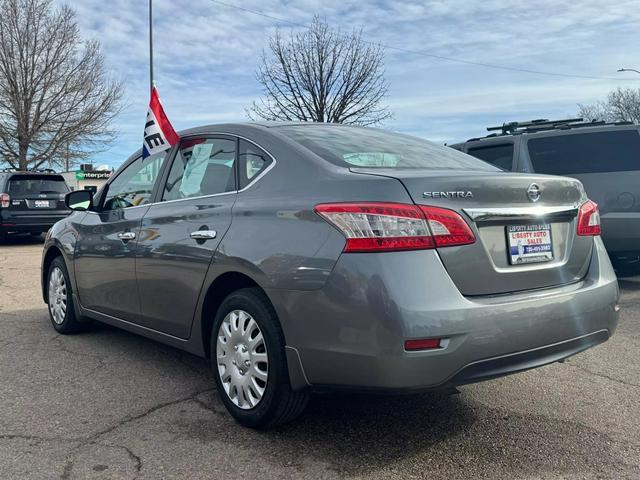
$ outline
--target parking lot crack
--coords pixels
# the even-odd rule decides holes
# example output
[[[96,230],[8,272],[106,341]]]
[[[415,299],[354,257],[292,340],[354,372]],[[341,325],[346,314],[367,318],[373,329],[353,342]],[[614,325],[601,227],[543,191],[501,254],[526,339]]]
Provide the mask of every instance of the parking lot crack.
[[[63,437],[50,437],[34,435],[18,434],[0,434],[0,440],[23,440],[37,443],[37,444],[45,442],[71,442],[69,443],[79,442],[83,441],[83,438],[71,437],[67,438]]]
[[[130,423],[142,419],[155,412],[161,409],[189,401],[198,401],[196,396],[213,391],[213,387],[207,389],[199,390],[187,396],[177,399],[157,404],[151,407],[139,414],[125,417],[113,425],[82,439],[80,443],[69,453],[69,457],[60,478],[65,480],[70,477],[75,462],[74,457],[77,452],[90,445],[100,445],[120,448],[126,451],[127,455],[134,461],[134,465],[138,474],[143,467],[142,459],[126,446],[99,442],[101,438]]]
[[[143,467],[143,463],[141,457],[137,455],[128,447],[124,445],[118,444],[102,443],[101,445],[112,448],[118,448],[125,451],[128,457],[130,458],[134,465],[135,471],[136,472],[133,478],[134,480],[137,478]]]
[[[95,443],[99,438],[116,430],[127,424],[141,419],[161,409],[188,401],[195,400],[197,396],[213,390],[212,387],[208,389],[200,390],[186,397],[184,397],[174,400],[157,404],[141,413],[137,415],[124,417],[121,421],[110,427],[96,433],[87,439],[86,444]]]
[[[576,368],[588,374],[608,380],[617,383],[627,386],[634,387],[640,387],[640,384],[635,383],[616,378],[606,374],[599,373],[577,364],[566,362],[565,365]]]

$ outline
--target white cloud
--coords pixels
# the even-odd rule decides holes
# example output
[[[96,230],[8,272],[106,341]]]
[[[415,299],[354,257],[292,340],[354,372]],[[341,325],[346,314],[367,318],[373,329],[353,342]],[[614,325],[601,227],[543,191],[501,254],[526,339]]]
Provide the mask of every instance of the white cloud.
[[[621,0],[605,5],[599,0],[549,0],[509,3],[499,0],[382,1],[308,0],[224,0],[228,3],[307,25],[315,13],[325,17],[333,25],[345,30],[362,27],[366,39],[398,47],[468,60],[528,69],[616,78],[609,81],[549,77],[466,65],[388,49],[386,57],[386,73],[391,86],[388,102],[396,117],[387,127],[435,139],[448,141],[481,134],[489,123],[573,114],[577,103],[587,103],[602,97],[617,85],[640,86],[636,78],[615,73],[620,66],[640,67],[637,45],[640,17],[637,0]],[[155,65],[157,83],[169,117],[178,129],[206,123],[245,120],[244,108],[259,96],[260,89],[255,80],[255,70],[260,53],[279,22],[217,4],[210,0],[154,0]],[[147,1],[122,0],[78,0],[73,3],[83,35],[101,40],[107,64],[114,76],[125,78],[129,107],[118,121],[121,139],[104,158],[115,164],[139,146],[148,97]],[[279,24],[286,33],[292,26]]]

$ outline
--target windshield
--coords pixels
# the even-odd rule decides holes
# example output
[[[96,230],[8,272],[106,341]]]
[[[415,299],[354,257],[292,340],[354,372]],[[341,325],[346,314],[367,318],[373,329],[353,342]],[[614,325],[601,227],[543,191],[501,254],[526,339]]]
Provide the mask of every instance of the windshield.
[[[377,129],[315,124],[277,127],[279,131],[323,158],[337,165],[351,167],[446,170],[465,170],[498,171],[500,170],[475,158],[453,149],[437,145],[422,139]]]
[[[62,176],[57,176],[17,175],[12,177],[9,182],[9,194],[16,196],[21,195],[53,194],[58,193],[67,193],[69,189]]]

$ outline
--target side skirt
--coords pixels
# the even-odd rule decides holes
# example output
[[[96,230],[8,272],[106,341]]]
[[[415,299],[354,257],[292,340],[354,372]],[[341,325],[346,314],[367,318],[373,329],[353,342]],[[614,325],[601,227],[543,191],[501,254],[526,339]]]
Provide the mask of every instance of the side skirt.
[[[201,347],[188,339],[183,339],[143,326],[102,313],[82,307],[77,300],[76,296],[76,303],[82,315],[98,321],[142,336],[159,342],[188,352],[201,357],[205,357],[205,353]]]

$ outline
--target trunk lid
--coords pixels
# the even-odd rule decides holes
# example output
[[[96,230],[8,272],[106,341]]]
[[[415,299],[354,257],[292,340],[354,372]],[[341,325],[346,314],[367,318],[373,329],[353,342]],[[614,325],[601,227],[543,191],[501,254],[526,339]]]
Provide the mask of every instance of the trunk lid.
[[[593,245],[593,238],[575,234],[578,208],[587,199],[580,181],[563,177],[502,172],[439,171],[412,169],[379,169],[351,168],[354,173],[391,177],[401,181],[416,204],[437,206],[457,211],[471,227],[476,237],[475,244],[441,248],[437,249],[444,266],[461,293],[467,296],[499,294],[571,283],[583,278],[588,269]],[[534,202],[527,192],[533,184],[538,186],[539,198]],[[520,236],[543,237],[538,240],[519,240]],[[552,250],[538,254],[535,248]],[[531,263],[533,257],[546,260]],[[538,246],[533,244],[538,241],[543,242]]]

